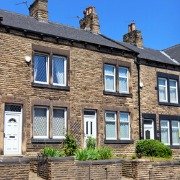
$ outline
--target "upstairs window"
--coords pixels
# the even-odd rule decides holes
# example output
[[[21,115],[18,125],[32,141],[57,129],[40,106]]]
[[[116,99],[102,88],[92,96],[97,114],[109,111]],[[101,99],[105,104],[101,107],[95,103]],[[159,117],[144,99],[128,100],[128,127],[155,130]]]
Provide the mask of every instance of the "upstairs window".
[[[129,93],[129,90],[128,83],[129,85],[128,80],[128,68],[123,67],[119,67],[119,92],[122,93]]]
[[[158,80],[159,82],[159,101],[162,102],[167,102],[168,101],[167,86],[167,79],[163,78],[159,78]]]
[[[51,85],[56,86],[67,86],[67,58],[63,56],[52,55],[39,53],[35,53],[34,58],[34,83],[39,84]]]
[[[104,67],[104,77],[105,91],[108,92],[116,92],[122,94],[128,94],[129,92],[129,68],[116,66],[114,65],[105,64]],[[116,75],[117,74],[119,75]]]
[[[111,65],[105,65],[104,69],[105,73],[105,89],[106,91],[115,92],[116,86],[116,71],[115,66]]]
[[[169,89],[170,93],[170,103],[178,103],[178,88],[177,83],[178,85],[177,80],[174,80],[170,79],[169,82],[169,87],[170,91]]]
[[[34,59],[34,82],[44,84],[48,84],[48,79],[49,69],[48,56],[43,54],[35,54]]]
[[[57,56],[53,56],[52,61],[53,66],[52,64],[53,81],[54,86],[55,85],[62,86],[66,86],[66,70],[67,62],[65,57]]]
[[[158,73],[158,91],[159,101],[160,103],[173,104],[178,104],[179,102],[179,77],[175,75],[171,75],[162,73]]]

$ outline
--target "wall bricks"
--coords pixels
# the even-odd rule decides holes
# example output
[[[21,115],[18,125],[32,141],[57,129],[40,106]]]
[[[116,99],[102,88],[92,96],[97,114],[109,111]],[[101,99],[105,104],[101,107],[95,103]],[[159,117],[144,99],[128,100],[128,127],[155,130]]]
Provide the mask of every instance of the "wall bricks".
[[[84,180],[90,180],[88,179],[95,180],[102,180],[106,179],[108,180],[112,180],[116,179],[117,180],[121,179],[122,173],[121,174],[122,169],[121,160],[111,160],[91,161],[83,161],[85,162],[80,161],[76,161],[75,162],[73,158],[48,158],[48,159],[44,161],[44,163],[39,162],[38,174],[43,178],[48,179],[57,179]]]
[[[29,179],[29,170],[30,172],[29,159],[27,158],[19,157],[8,157],[10,158],[5,157],[1,157],[0,160],[0,180],[25,180]]]

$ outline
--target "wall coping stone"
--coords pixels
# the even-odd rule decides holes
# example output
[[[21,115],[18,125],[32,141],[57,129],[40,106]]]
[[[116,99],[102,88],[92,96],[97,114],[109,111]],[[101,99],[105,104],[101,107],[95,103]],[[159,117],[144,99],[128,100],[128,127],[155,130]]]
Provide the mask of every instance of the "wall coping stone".
[[[122,160],[120,159],[112,159],[108,160],[100,160],[86,161],[75,161],[77,165],[89,165],[87,166],[92,165],[102,165],[102,164],[106,165],[113,164],[117,164],[122,163]]]
[[[70,161],[74,161],[75,158],[71,156],[72,157],[46,157],[48,158],[44,157],[45,158],[49,161],[47,162],[61,162]]]
[[[11,164],[9,165],[14,164],[29,164],[30,163],[30,159],[26,157],[9,157],[3,156],[5,157],[0,157],[0,165],[7,164]]]

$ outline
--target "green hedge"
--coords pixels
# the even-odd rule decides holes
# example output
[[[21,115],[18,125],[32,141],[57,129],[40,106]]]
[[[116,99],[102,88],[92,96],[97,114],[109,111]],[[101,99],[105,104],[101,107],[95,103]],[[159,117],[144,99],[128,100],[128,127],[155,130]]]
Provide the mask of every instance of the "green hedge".
[[[139,140],[136,144],[136,154],[138,158],[139,156],[139,158],[143,156],[152,157],[157,157],[168,158],[172,156],[172,150],[170,148],[159,141],[157,140]]]

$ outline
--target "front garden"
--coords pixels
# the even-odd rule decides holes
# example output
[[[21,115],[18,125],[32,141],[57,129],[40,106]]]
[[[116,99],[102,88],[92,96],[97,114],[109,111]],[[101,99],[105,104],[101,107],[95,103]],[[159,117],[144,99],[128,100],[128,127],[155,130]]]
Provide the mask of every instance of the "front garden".
[[[112,148],[107,146],[100,147],[96,147],[96,140],[90,137],[87,140],[86,144],[86,148],[79,148],[75,139],[72,135],[66,135],[66,139],[64,141],[63,146],[58,149],[57,148],[49,147],[48,146],[43,149],[38,159],[38,166],[37,171],[40,176],[45,179],[110,179],[121,179],[123,176],[135,179],[141,178],[148,179],[152,179],[156,177],[158,172],[161,174],[160,178],[165,174],[168,178],[169,176],[168,172],[172,172],[176,174],[180,171],[180,161],[172,161],[172,153],[171,149],[167,146],[156,140],[141,140],[136,143],[136,150],[134,155],[130,158],[125,158],[123,159],[117,156]],[[166,173],[161,173],[162,169],[166,169]],[[173,179],[172,177],[169,178]]]

